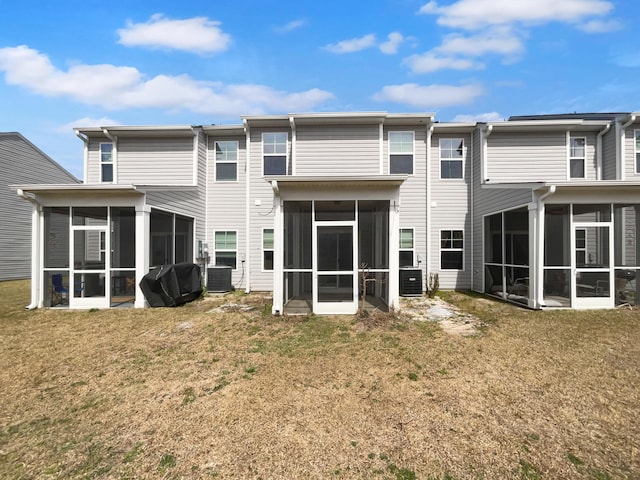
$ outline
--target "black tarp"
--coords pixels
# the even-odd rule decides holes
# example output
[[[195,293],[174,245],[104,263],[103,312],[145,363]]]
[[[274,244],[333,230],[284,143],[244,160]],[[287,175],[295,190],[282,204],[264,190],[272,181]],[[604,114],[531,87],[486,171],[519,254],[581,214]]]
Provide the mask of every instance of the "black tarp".
[[[181,264],[166,265],[153,269],[143,277],[140,283],[140,287],[149,305],[153,307],[176,306],[192,301],[197,298],[202,294],[202,289],[200,267],[192,263],[179,263]]]

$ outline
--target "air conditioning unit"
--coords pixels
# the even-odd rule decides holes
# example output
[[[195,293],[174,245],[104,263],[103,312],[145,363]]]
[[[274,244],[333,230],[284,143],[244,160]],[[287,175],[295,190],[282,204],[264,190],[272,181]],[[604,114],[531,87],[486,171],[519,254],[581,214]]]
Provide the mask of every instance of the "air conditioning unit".
[[[408,267],[410,268],[401,268],[399,278],[400,285],[399,286],[399,294],[402,296],[422,296],[422,270],[420,269]]]
[[[208,268],[207,275],[207,291],[219,293],[232,291],[232,266],[213,266]]]

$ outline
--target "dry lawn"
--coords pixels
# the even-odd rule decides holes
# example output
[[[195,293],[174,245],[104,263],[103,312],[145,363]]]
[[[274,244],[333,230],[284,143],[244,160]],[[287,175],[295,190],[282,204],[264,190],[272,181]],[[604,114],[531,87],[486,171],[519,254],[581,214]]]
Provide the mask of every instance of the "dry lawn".
[[[174,309],[90,311],[23,310],[28,301],[28,282],[2,282],[0,288],[0,478],[98,478],[397,479],[640,479],[640,312],[633,310],[586,312],[533,312],[468,294],[447,294],[449,301],[480,317],[486,326],[475,338],[445,334],[437,324],[387,316],[360,321],[350,317],[272,317],[268,313],[268,298],[234,294],[211,298]],[[253,311],[216,312],[215,307],[233,301],[257,306]]]

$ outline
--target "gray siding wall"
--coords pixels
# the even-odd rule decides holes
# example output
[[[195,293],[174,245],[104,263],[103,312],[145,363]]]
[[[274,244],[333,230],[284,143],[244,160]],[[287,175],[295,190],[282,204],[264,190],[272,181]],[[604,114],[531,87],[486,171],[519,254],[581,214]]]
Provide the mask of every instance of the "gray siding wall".
[[[528,189],[498,189],[482,188],[481,183],[480,152],[480,136],[478,130],[474,134],[474,157],[473,180],[473,258],[472,283],[472,290],[483,291],[483,266],[484,260],[483,243],[483,216],[525,205],[532,201],[532,191]]]
[[[431,182],[431,216],[429,220],[431,235],[431,266],[432,270],[439,273],[440,287],[446,289],[467,289],[471,287],[471,250],[474,240],[471,235],[470,204],[470,193],[472,162],[472,154],[475,150],[471,134],[449,134],[439,133],[435,131],[432,140],[430,156]],[[464,142],[464,174],[463,179],[440,179],[440,151],[439,142],[441,138],[462,138]],[[441,230],[463,230],[464,260],[464,270],[441,270],[440,265],[441,254],[440,250]],[[421,207],[424,211],[426,205],[426,200]]]
[[[250,184],[249,208],[250,222],[250,229],[249,234],[251,247],[249,252],[251,265],[251,289],[258,291],[273,291],[273,271],[262,271],[262,234],[263,228],[274,228],[274,195],[270,184],[263,179],[262,172],[262,132],[284,132],[288,129],[274,129],[252,128],[250,132],[251,136],[251,143],[249,147],[249,155],[247,163],[247,174]],[[291,132],[289,136],[289,152],[291,143]]]
[[[31,273],[31,221],[32,205],[18,196],[14,190],[7,185],[18,184],[78,183],[77,179],[53,161],[19,134],[15,133],[0,133],[0,168],[3,180],[0,186],[0,281],[5,280],[29,278]]]
[[[207,224],[207,241],[211,258],[210,266],[215,264],[215,231],[237,231],[237,269],[232,272],[232,283],[237,288],[246,288],[243,267],[247,267],[242,262],[246,255],[245,243],[246,239],[246,159],[246,136],[209,136],[207,146]],[[237,181],[215,181],[215,145],[215,141],[238,141]]]
[[[295,169],[296,175],[316,175],[339,174],[345,175],[352,174],[365,175],[369,174],[376,175],[380,173],[380,137],[378,125],[344,125],[324,126],[297,126],[296,131],[296,150]]]
[[[616,130],[613,126],[602,138],[602,180],[616,180],[616,165],[617,161],[616,154]]]
[[[100,176],[100,143],[110,143],[109,139],[105,138],[96,138],[90,137],[88,143],[88,159],[86,169],[86,178],[88,184],[93,184],[100,183],[101,179]]]
[[[566,181],[568,177],[567,166],[567,144],[565,132],[555,132],[534,134],[519,132],[494,132],[488,137],[487,150],[487,178],[493,183],[505,182],[548,181]]]
[[[120,138],[118,142],[117,161],[116,159],[117,184],[162,185],[178,185],[185,186],[194,184],[193,136],[184,138]]]

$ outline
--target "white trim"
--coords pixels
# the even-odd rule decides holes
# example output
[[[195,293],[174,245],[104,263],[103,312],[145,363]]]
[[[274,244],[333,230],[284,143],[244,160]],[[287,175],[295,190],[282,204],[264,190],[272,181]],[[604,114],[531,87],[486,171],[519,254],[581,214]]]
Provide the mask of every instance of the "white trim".
[[[239,170],[238,166],[239,162],[239,156],[240,148],[238,140],[214,140],[214,150],[213,148],[214,156],[214,182],[219,183],[239,183]],[[231,144],[235,143],[236,161],[231,161],[227,159],[222,160],[218,160],[217,151],[217,145],[220,143],[226,143]],[[236,167],[235,172],[235,180],[221,180],[217,178],[217,164],[235,164]],[[222,153],[226,153],[226,151]]]
[[[439,179],[446,182],[451,181],[465,181],[465,160],[467,152],[467,148],[464,136],[439,136],[438,141],[438,163]],[[442,140],[462,140],[462,154],[460,159],[454,158],[442,159],[442,146],[441,144]],[[461,177],[442,177],[442,162],[445,161],[454,162],[461,161]]]
[[[433,171],[432,173],[433,164],[431,160],[432,156],[432,138],[434,130],[434,125],[432,122],[426,130],[427,139],[426,140],[426,185],[426,260],[425,264],[427,276],[431,273],[432,259],[432,223],[433,223],[431,214],[432,210],[431,202],[432,194],[432,183]]]
[[[412,149],[411,153],[412,161],[411,169],[411,173],[399,173],[402,175],[415,176],[415,130],[388,130],[387,133],[387,153],[388,173],[391,175],[398,175],[398,173],[391,173],[391,159],[392,155],[408,155],[408,152],[391,152],[391,137],[393,133],[400,134],[411,134],[412,139],[411,142]]]
[[[218,228],[213,231],[213,255],[212,257],[214,266],[217,265],[216,260],[216,254],[219,252],[235,252],[235,262],[236,266],[231,270],[235,272],[239,271],[238,264],[242,262],[239,256],[239,250],[238,246],[239,242],[239,238],[238,231],[234,229],[230,229]],[[225,244],[226,242],[226,234],[230,233],[234,233],[236,237],[235,240],[235,249],[227,249],[229,248],[218,249],[216,246],[216,233],[225,233]]]
[[[384,124],[382,120],[379,124],[379,175],[384,175]]]
[[[466,266],[465,259],[466,261],[465,246],[465,227],[459,229],[457,228],[439,228],[439,253],[438,257],[439,265],[439,271],[444,272],[466,272]],[[445,251],[450,251],[454,252],[461,251],[462,253],[462,269],[444,269],[442,266],[442,253]],[[451,232],[452,236],[455,231],[460,231],[462,234],[462,248],[442,248],[442,232]],[[453,242],[453,235],[450,240]]]
[[[245,185],[245,259],[247,260],[245,263],[245,293],[250,293],[251,289],[251,267],[252,263],[251,258],[251,229],[251,203],[251,173],[250,175],[251,167],[251,146],[252,148],[250,127],[245,119],[243,123],[245,131],[245,175],[244,179]]]
[[[280,157],[284,155],[280,153],[264,153],[264,135],[285,135],[287,139],[285,143],[285,172],[281,175],[288,175],[290,158],[289,151],[289,136],[288,132],[284,131],[275,131],[271,132],[261,132],[261,176],[263,177],[267,176],[264,172],[264,165],[265,157]]]

